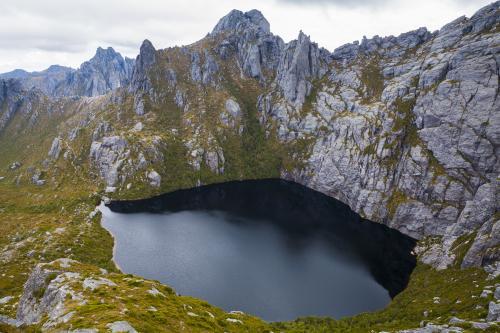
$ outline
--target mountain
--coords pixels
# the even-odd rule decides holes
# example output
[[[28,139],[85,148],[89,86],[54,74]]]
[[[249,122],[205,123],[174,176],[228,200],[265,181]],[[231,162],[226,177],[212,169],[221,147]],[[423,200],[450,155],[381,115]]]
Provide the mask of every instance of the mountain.
[[[500,129],[499,80],[500,5],[497,1],[477,11],[471,18],[461,17],[432,33],[423,27],[397,36],[365,38],[330,51],[318,46],[303,31],[288,44],[271,32],[270,24],[258,10],[243,12],[234,10],[220,20],[205,38],[188,46],[157,49],[145,39],[134,64],[111,49],[98,49],[96,55],[77,70],[61,68],[35,73],[16,71],[2,75],[0,102],[0,167],[5,199],[10,205],[33,205],[34,196],[14,202],[11,196],[19,190],[42,194],[41,202],[60,213],[62,204],[50,201],[57,193],[88,198],[96,193],[114,198],[140,198],[172,190],[237,179],[280,178],[291,180],[341,200],[365,218],[385,224],[419,240],[416,250],[420,263],[406,291],[383,312],[357,317],[351,323],[360,331],[367,328],[365,320],[381,331],[417,327],[422,320],[447,325],[452,307],[455,314],[466,316],[468,326],[482,319],[493,323],[498,303],[489,292],[478,298],[475,289],[500,282],[500,223],[498,197]],[[104,269],[111,255],[111,239],[96,244],[89,240],[81,247],[93,252],[94,258],[77,251],[72,258]],[[346,321],[308,320],[275,326],[273,330],[325,327],[345,329]],[[25,292],[25,299],[17,313],[19,322],[26,322],[33,297]],[[68,230],[77,230],[87,238],[89,232],[107,237],[98,227],[84,227],[75,222]],[[66,216],[73,221],[81,211],[89,213],[94,209],[91,203]],[[52,247],[53,260],[66,255]],[[74,268],[81,274],[91,268]]]
[[[111,47],[104,49],[99,46],[93,58],[83,63],[78,70],[62,66],[54,65],[43,71],[30,73],[23,70],[18,69],[8,73],[0,74],[0,79],[19,79],[26,90],[34,88],[38,89],[48,96],[53,97],[76,96],[87,96],[91,97],[101,95],[118,88],[127,85],[129,79],[132,71],[133,64],[133,60],[128,58],[124,58]]]
[[[133,65],[131,60],[123,57],[112,48],[103,49],[99,47],[94,57],[81,65],[79,69],[72,73],[66,78],[65,82],[60,85],[57,90],[56,95],[61,96],[95,96],[102,95],[110,91],[126,85],[131,75]]]

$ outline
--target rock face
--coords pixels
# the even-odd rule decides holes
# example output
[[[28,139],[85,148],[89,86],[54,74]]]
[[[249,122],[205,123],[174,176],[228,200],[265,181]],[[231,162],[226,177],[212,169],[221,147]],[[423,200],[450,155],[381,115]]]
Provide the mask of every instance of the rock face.
[[[499,2],[483,8],[471,18],[452,23],[432,35],[421,29],[396,37],[366,39],[360,44],[346,45],[332,55],[341,66],[330,70],[328,82],[319,90],[313,109],[319,113],[310,115],[316,120],[297,125],[288,106],[269,108],[272,116],[283,124],[285,134],[298,130],[305,134],[312,130],[318,138],[313,148],[306,168],[298,173],[284,174],[289,178],[342,200],[370,219],[383,222],[413,237],[442,236],[450,247],[459,236],[478,230],[478,235],[464,261],[464,267],[490,264],[498,259],[497,217],[493,215],[498,209],[498,172],[500,168],[498,153],[500,129],[500,105],[496,97],[499,90],[497,48],[500,35],[492,30],[499,21]],[[360,61],[375,52],[382,55],[367,67]],[[447,267],[441,262],[435,262],[436,266]],[[325,131],[317,131],[319,127],[329,128]],[[450,261],[443,255],[438,258]]]
[[[0,82],[0,131],[3,129],[19,107],[23,97],[24,92],[21,85],[19,81],[12,79],[2,79]]]
[[[312,86],[311,80],[321,77],[327,72],[327,60],[329,53],[325,50],[320,50],[316,44],[311,42],[309,36],[307,36],[301,31],[297,40],[295,40],[287,44],[280,59],[277,71],[277,81],[287,101],[300,108],[306,99],[304,98],[310,94]]]
[[[48,153],[49,158],[50,158],[53,160],[57,160],[60,154],[62,147],[62,141],[60,137],[56,137],[53,141],[50,149]]]
[[[228,32],[238,31],[245,32],[249,29],[256,29],[260,30],[264,33],[270,33],[270,27],[269,23],[265,18],[260,11],[256,10],[252,10],[248,12],[244,13],[238,10],[233,10],[220,20],[214,28],[212,32],[213,35],[216,35]]]
[[[481,226],[477,232],[477,234],[471,247],[467,253],[461,265],[463,268],[480,266],[485,265],[493,265],[500,260],[499,253],[488,249],[493,249],[500,244],[500,220],[491,218]]]
[[[43,316],[47,314],[48,320],[43,324],[44,331],[57,323],[68,321],[71,317],[71,313],[66,313],[64,303],[68,298],[78,302],[83,302],[82,296],[70,288],[65,282],[76,277],[78,273],[66,273],[50,268],[45,268],[46,264],[39,264],[34,269],[24,286],[24,291],[20,299],[17,311],[16,320],[20,323],[30,325],[40,322]],[[69,259],[59,259],[51,264],[59,263],[64,266],[69,265],[73,262]]]
[[[249,77],[256,78],[262,81],[265,79],[263,71],[267,69],[272,71],[276,70],[284,44],[283,40],[279,37],[273,35],[270,31],[270,24],[258,10],[254,10],[244,13],[238,10],[234,10],[221,19],[212,31],[211,36],[218,39],[223,38],[218,44],[216,48],[218,54],[224,61],[235,55],[242,71]]]
[[[142,115],[145,113],[144,104],[145,94],[154,95],[154,93],[149,75],[149,71],[155,62],[156,56],[156,51],[150,40],[144,40],[141,46],[140,51],[135,63],[132,74],[130,89],[134,94],[134,110],[137,115]]]
[[[92,142],[90,153],[90,159],[91,163],[98,171],[100,175],[105,181],[108,187],[113,187],[119,180],[119,170],[123,165],[130,152],[126,151],[128,144],[126,140],[118,136],[112,136],[110,137],[104,137],[99,141]]]
[[[22,113],[29,116],[36,107],[44,102],[44,96],[38,90],[26,90],[18,79],[0,79],[0,134],[4,128],[5,128],[16,113]]]

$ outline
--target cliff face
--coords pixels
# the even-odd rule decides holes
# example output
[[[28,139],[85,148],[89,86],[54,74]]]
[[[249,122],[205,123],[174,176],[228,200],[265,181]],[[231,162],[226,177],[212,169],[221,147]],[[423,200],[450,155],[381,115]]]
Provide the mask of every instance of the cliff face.
[[[312,112],[296,125],[284,118],[285,133],[313,134],[317,139],[304,169],[285,176],[347,202],[353,209],[376,221],[380,221],[417,238],[428,236],[445,236],[445,248],[433,248],[423,260],[443,268],[454,260],[446,254],[455,239],[481,227],[485,230],[498,229],[498,187],[500,122],[498,49],[500,38],[497,26],[499,18],[498,2],[481,10],[470,19],[460,18],[433,34],[421,29],[397,37],[366,39],[359,45],[353,44],[344,46],[333,52],[334,66],[327,75],[328,79],[318,87],[312,106]],[[480,233],[463,262],[463,266],[486,264],[499,260],[497,249],[481,257],[472,253],[484,247],[483,242],[499,243],[492,240],[497,234],[493,233],[488,237]]]
[[[296,41],[286,42],[271,33],[268,21],[256,10],[248,12],[233,11],[223,18],[207,37],[189,46],[156,50],[149,41],[144,41],[134,66],[111,49],[99,49],[95,57],[76,71],[71,70],[59,84],[38,87],[53,98],[60,96],[101,96],[90,100],[82,97],[72,102],[62,98],[60,108],[70,112],[47,137],[45,145],[51,150],[57,138],[58,155],[40,156],[41,166],[49,175],[55,162],[59,167],[81,165],[87,175],[100,177],[107,191],[118,197],[139,197],[183,187],[241,178],[281,177],[295,181],[339,199],[366,218],[386,224],[415,238],[440,237],[441,241],[420,249],[423,261],[442,269],[457,260],[451,250],[458,237],[468,235],[474,240],[461,266],[489,266],[490,270],[498,269],[499,253],[498,185],[500,132],[499,77],[499,1],[481,9],[471,18],[460,17],[433,34],[423,28],[394,37],[377,37],[342,46],[332,52],[322,49],[301,31]],[[17,94],[4,94],[3,103],[2,119],[11,117]],[[16,80],[28,89],[26,74],[15,73]],[[15,136],[28,135],[22,128]]]

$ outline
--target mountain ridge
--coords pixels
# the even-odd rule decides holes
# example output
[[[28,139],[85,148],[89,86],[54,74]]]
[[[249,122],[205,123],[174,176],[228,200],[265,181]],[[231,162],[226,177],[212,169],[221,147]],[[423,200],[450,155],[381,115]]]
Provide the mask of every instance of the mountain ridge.
[[[26,91],[35,88],[41,91],[47,96],[56,98],[74,96],[84,96],[93,97],[104,94],[127,84],[133,67],[132,60],[128,58],[124,58],[110,46],[106,49],[98,47],[94,56],[87,61],[83,62],[78,69],[57,65],[53,65],[43,71],[28,72],[21,69],[17,69],[11,72],[0,74],[0,79],[19,79]]]

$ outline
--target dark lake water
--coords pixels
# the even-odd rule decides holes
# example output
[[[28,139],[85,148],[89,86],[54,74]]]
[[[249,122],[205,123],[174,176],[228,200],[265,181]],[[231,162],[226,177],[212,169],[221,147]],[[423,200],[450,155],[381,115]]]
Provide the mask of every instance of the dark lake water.
[[[415,259],[410,253],[415,244],[414,240],[382,225],[362,219],[345,205],[338,201],[294,183],[278,180],[261,180],[227,183],[174,192],[150,199],[134,201],[113,201],[107,207],[101,206],[103,216],[102,225],[115,236],[115,261],[124,272],[158,280],[174,288],[178,293],[203,299],[226,310],[240,310],[270,321],[290,320],[303,316],[327,316],[338,318],[383,308],[391,298],[405,288],[410,274],[415,265]]]

